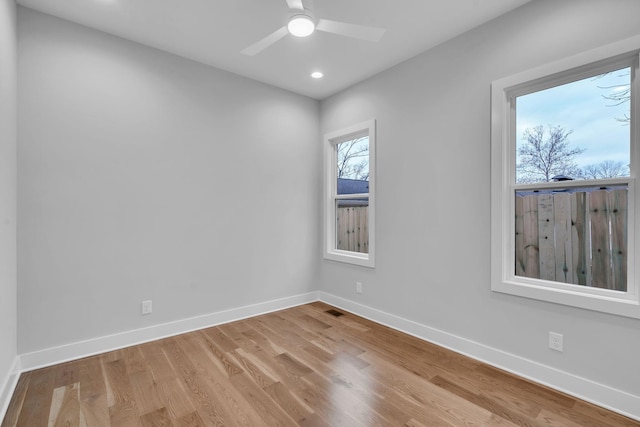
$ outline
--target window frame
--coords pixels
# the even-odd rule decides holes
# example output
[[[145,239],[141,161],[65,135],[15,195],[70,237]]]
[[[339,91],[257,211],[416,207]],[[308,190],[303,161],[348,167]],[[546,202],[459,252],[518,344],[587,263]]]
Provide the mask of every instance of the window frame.
[[[640,72],[639,68],[640,36],[636,36],[507,77],[492,82],[491,90],[491,291],[640,319],[640,282],[636,274],[640,261],[640,251],[636,250],[640,237],[640,223],[637,215],[640,211],[639,186],[637,182],[640,166],[639,132],[640,120]],[[519,96],[576,81],[618,66],[631,67],[630,144],[630,176],[616,179],[584,180],[529,184],[516,184],[515,173],[516,160],[515,99]],[[627,273],[627,291],[625,292],[524,277],[515,275],[515,189],[546,189],[623,184],[628,184]]]
[[[375,226],[376,160],[376,119],[372,119],[324,134],[324,149],[325,189],[324,259],[347,263],[370,268],[375,268]],[[364,135],[368,135],[369,141],[369,193],[341,195],[337,195],[337,145]],[[337,249],[336,234],[336,204],[338,199],[352,199],[365,197],[369,199],[368,211],[368,236],[369,242],[368,253],[362,253]]]

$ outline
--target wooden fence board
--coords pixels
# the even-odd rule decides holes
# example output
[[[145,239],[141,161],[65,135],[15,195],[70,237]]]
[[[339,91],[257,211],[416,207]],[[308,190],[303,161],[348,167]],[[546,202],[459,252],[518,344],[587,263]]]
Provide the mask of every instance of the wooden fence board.
[[[556,280],[555,254],[554,231],[554,207],[552,194],[543,194],[538,196],[538,218],[539,240],[540,273],[539,278],[545,280]]]
[[[348,250],[355,251],[355,239],[354,228],[355,220],[354,216],[355,212],[352,208],[347,208],[347,232]]]
[[[362,226],[362,235],[360,238],[362,242],[362,252],[368,255],[369,251],[369,207],[363,207],[361,216]]]
[[[612,289],[612,271],[609,233],[609,212],[608,199],[606,190],[597,190],[590,193],[589,202],[589,206],[591,229],[592,265],[592,279],[595,286],[607,289]]]
[[[524,209],[523,205],[524,201],[524,197],[515,197],[515,274],[518,276],[525,276],[525,261],[524,257],[525,253],[524,246]]]
[[[527,225],[524,230],[524,274],[526,277],[539,278],[540,274],[539,249],[538,228],[538,204],[536,196],[525,196],[523,202],[523,220]]]
[[[336,206],[336,243],[337,249],[344,250],[348,247],[347,232],[347,223],[348,219],[347,212],[345,208],[341,208]]]
[[[590,270],[587,259],[588,255],[588,241],[587,202],[586,200],[588,193],[582,192],[571,194],[570,201],[571,199],[572,243],[572,254],[573,256],[572,269],[574,273],[574,280],[572,283],[586,286],[590,284],[587,278]]]
[[[611,237],[612,263],[614,282],[613,289],[622,291],[626,291],[627,287],[626,273],[627,271],[627,217],[627,207],[628,203],[626,190],[615,190],[608,193],[609,201],[609,205],[611,208]]]
[[[560,282],[569,283],[574,283],[572,263],[573,263],[571,236],[572,227],[571,224],[571,205],[570,194],[566,193],[556,193],[553,196],[555,233],[554,234],[555,256],[555,280]]]

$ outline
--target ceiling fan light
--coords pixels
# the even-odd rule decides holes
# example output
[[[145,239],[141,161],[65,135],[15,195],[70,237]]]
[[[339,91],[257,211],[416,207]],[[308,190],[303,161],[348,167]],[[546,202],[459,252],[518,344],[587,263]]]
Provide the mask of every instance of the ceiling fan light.
[[[291,34],[297,37],[306,37],[312,34],[315,29],[315,25],[313,21],[309,16],[302,14],[292,16],[287,25],[287,28],[290,33]]]

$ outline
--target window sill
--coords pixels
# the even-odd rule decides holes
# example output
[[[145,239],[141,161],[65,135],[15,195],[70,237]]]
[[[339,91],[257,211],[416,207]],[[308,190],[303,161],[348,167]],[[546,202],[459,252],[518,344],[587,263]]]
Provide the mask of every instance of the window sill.
[[[525,280],[492,280],[492,291],[538,300],[575,307],[622,316],[640,319],[640,302],[636,296],[624,292],[592,288],[578,288],[574,286],[556,287],[557,283],[534,279]]]
[[[371,268],[375,268],[375,263],[373,257],[369,254],[362,254],[355,252],[344,251],[338,250],[333,251],[329,251],[324,253],[324,259],[346,263],[359,266]]]

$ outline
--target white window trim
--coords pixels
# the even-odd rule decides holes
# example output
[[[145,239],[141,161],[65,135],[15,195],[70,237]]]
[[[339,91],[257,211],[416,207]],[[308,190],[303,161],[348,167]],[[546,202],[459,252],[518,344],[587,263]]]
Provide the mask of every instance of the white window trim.
[[[515,238],[514,190],[515,182],[515,146],[512,142],[516,131],[511,127],[516,115],[512,100],[517,96],[531,91],[563,84],[576,79],[583,67],[585,74],[599,69],[590,65],[601,61],[607,66],[632,55],[638,56],[640,49],[640,36],[636,36],[492,82],[491,129],[491,211],[491,287],[493,291],[581,308],[640,319],[640,278],[636,275],[640,262],[640,251],[635,249],[640,241],[640,219],[637,214],[640,210],[639,186],[637,182],[640,165],[639,133],[640,119],[640,76],[637,59],[635,63],[635,79],[631,85],[633,102],[631,106],[632,123],[630,145],[631,177],[606,181],[612,183],[628,183],[629,199],[627,292],[584,287],[543,280],[515,276]],[[592,181],[579,181],[544,184],[549,187],[586,186],[604,180]]]
[[[359,123],[348,127],[325,134],[324,139],[324,145],[325,157],[324,161],[325,175],[325,216],[324,239],[324,258],[331,260],[348,263],[371,268],[375,268],[375,194],[376,172],[375,168],[376,150],[376,123],[374,119]],[[369,201],[368,215],[369,249],[367,254],[336,249],[336,219],[335,200],[341,198],[337,193],[336,183],[337,159],[335,153],[336,144],[358,137],[359,134],[368,134],[369,142],[369,194],[350,194],[342,198],[368,197]]]

